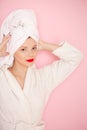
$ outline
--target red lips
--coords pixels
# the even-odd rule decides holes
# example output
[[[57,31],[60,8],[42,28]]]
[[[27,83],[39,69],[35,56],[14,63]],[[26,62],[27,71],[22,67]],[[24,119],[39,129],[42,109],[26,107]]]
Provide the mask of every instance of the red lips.
[[[35,60],[33,59],[29,59],[25,61],[29,62],[33,62]]]

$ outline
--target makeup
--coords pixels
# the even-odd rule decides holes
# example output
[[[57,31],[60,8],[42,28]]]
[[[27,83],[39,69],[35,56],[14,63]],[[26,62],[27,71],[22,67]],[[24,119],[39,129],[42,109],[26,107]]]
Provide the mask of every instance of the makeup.
[[[29,59],[25,61],[29,62],[33,62],[35,60],[33,59]]]

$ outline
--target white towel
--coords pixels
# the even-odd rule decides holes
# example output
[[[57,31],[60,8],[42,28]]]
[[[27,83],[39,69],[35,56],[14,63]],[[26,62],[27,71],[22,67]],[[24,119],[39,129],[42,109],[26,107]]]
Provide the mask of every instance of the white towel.
[[[7,45],[7,52],[9,52],[9,55],[8,56],[0,57],[0,67],[4,66],[2,65],[12,66],[14,59],[14,54],[16,51],[24,42],[29,36],[32,37],[38,44],[39,37],[39,33],[37,27],[36,15],[35,14],[33,10],[31,9],[20,9],[16,10],[10,13],[3,22],[1,26],[0,33],[0,43],[1,43],[3,36],[3,34],[7,35],[10,31],[11,37],[11,38]]]

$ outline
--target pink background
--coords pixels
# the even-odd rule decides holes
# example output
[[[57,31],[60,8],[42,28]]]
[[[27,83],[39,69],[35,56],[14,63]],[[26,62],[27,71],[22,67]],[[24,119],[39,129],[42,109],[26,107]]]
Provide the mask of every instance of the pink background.
[[[87,0],[0,0],[0,24],[7,14],[11,11],[15,9],[22,8],[30,8],[35,10],[37,16],[39,32],[40,32],[41,39],[53,43],[58,43],[62,41],[62,40],[66,40],[75,46],[83,52],[84,56],[84,57],[83,61],[75,71],[58,87],[54,90],[50,97],[43,115],[43,119],[45,120],[46,124],[46,129],[44,130],[87,130],[87,78],[87,62],[85,57],[87,56]],[[40,52],[40,55],[37,56],[36,63],[38,67],[42,67],[42,66],[52,62],[55,58],[54,56],[47,52]],[[40,58],[40,63],[38,63]]]

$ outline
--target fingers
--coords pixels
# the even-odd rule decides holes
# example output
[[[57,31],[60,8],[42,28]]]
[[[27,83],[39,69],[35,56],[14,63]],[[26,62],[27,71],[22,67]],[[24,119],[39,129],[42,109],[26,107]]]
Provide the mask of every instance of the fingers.
[[[4,34],[3,36],[2,43],[0,45],[0,56],[6,56],[10,53],[6,52],[7,46],[7,44],[11,37],[10,33],[9,33],[5,36]]]
[[[9,53],[7,52],[0,52],[0,55],[1,57],[9,55]]]
[[[44,42],[43,40],[39,39],[38,43],[41,44],[45,43]]]
[[[44,40],[39,39],[38,44],[39,48],[38,46],[39,50],[44,50],[47,43],[48,42],[42,41]]]
[[[10,33],[9,33],[5,36],[3,33],[2,45],[3,46],[7,44],[11,37]]]

